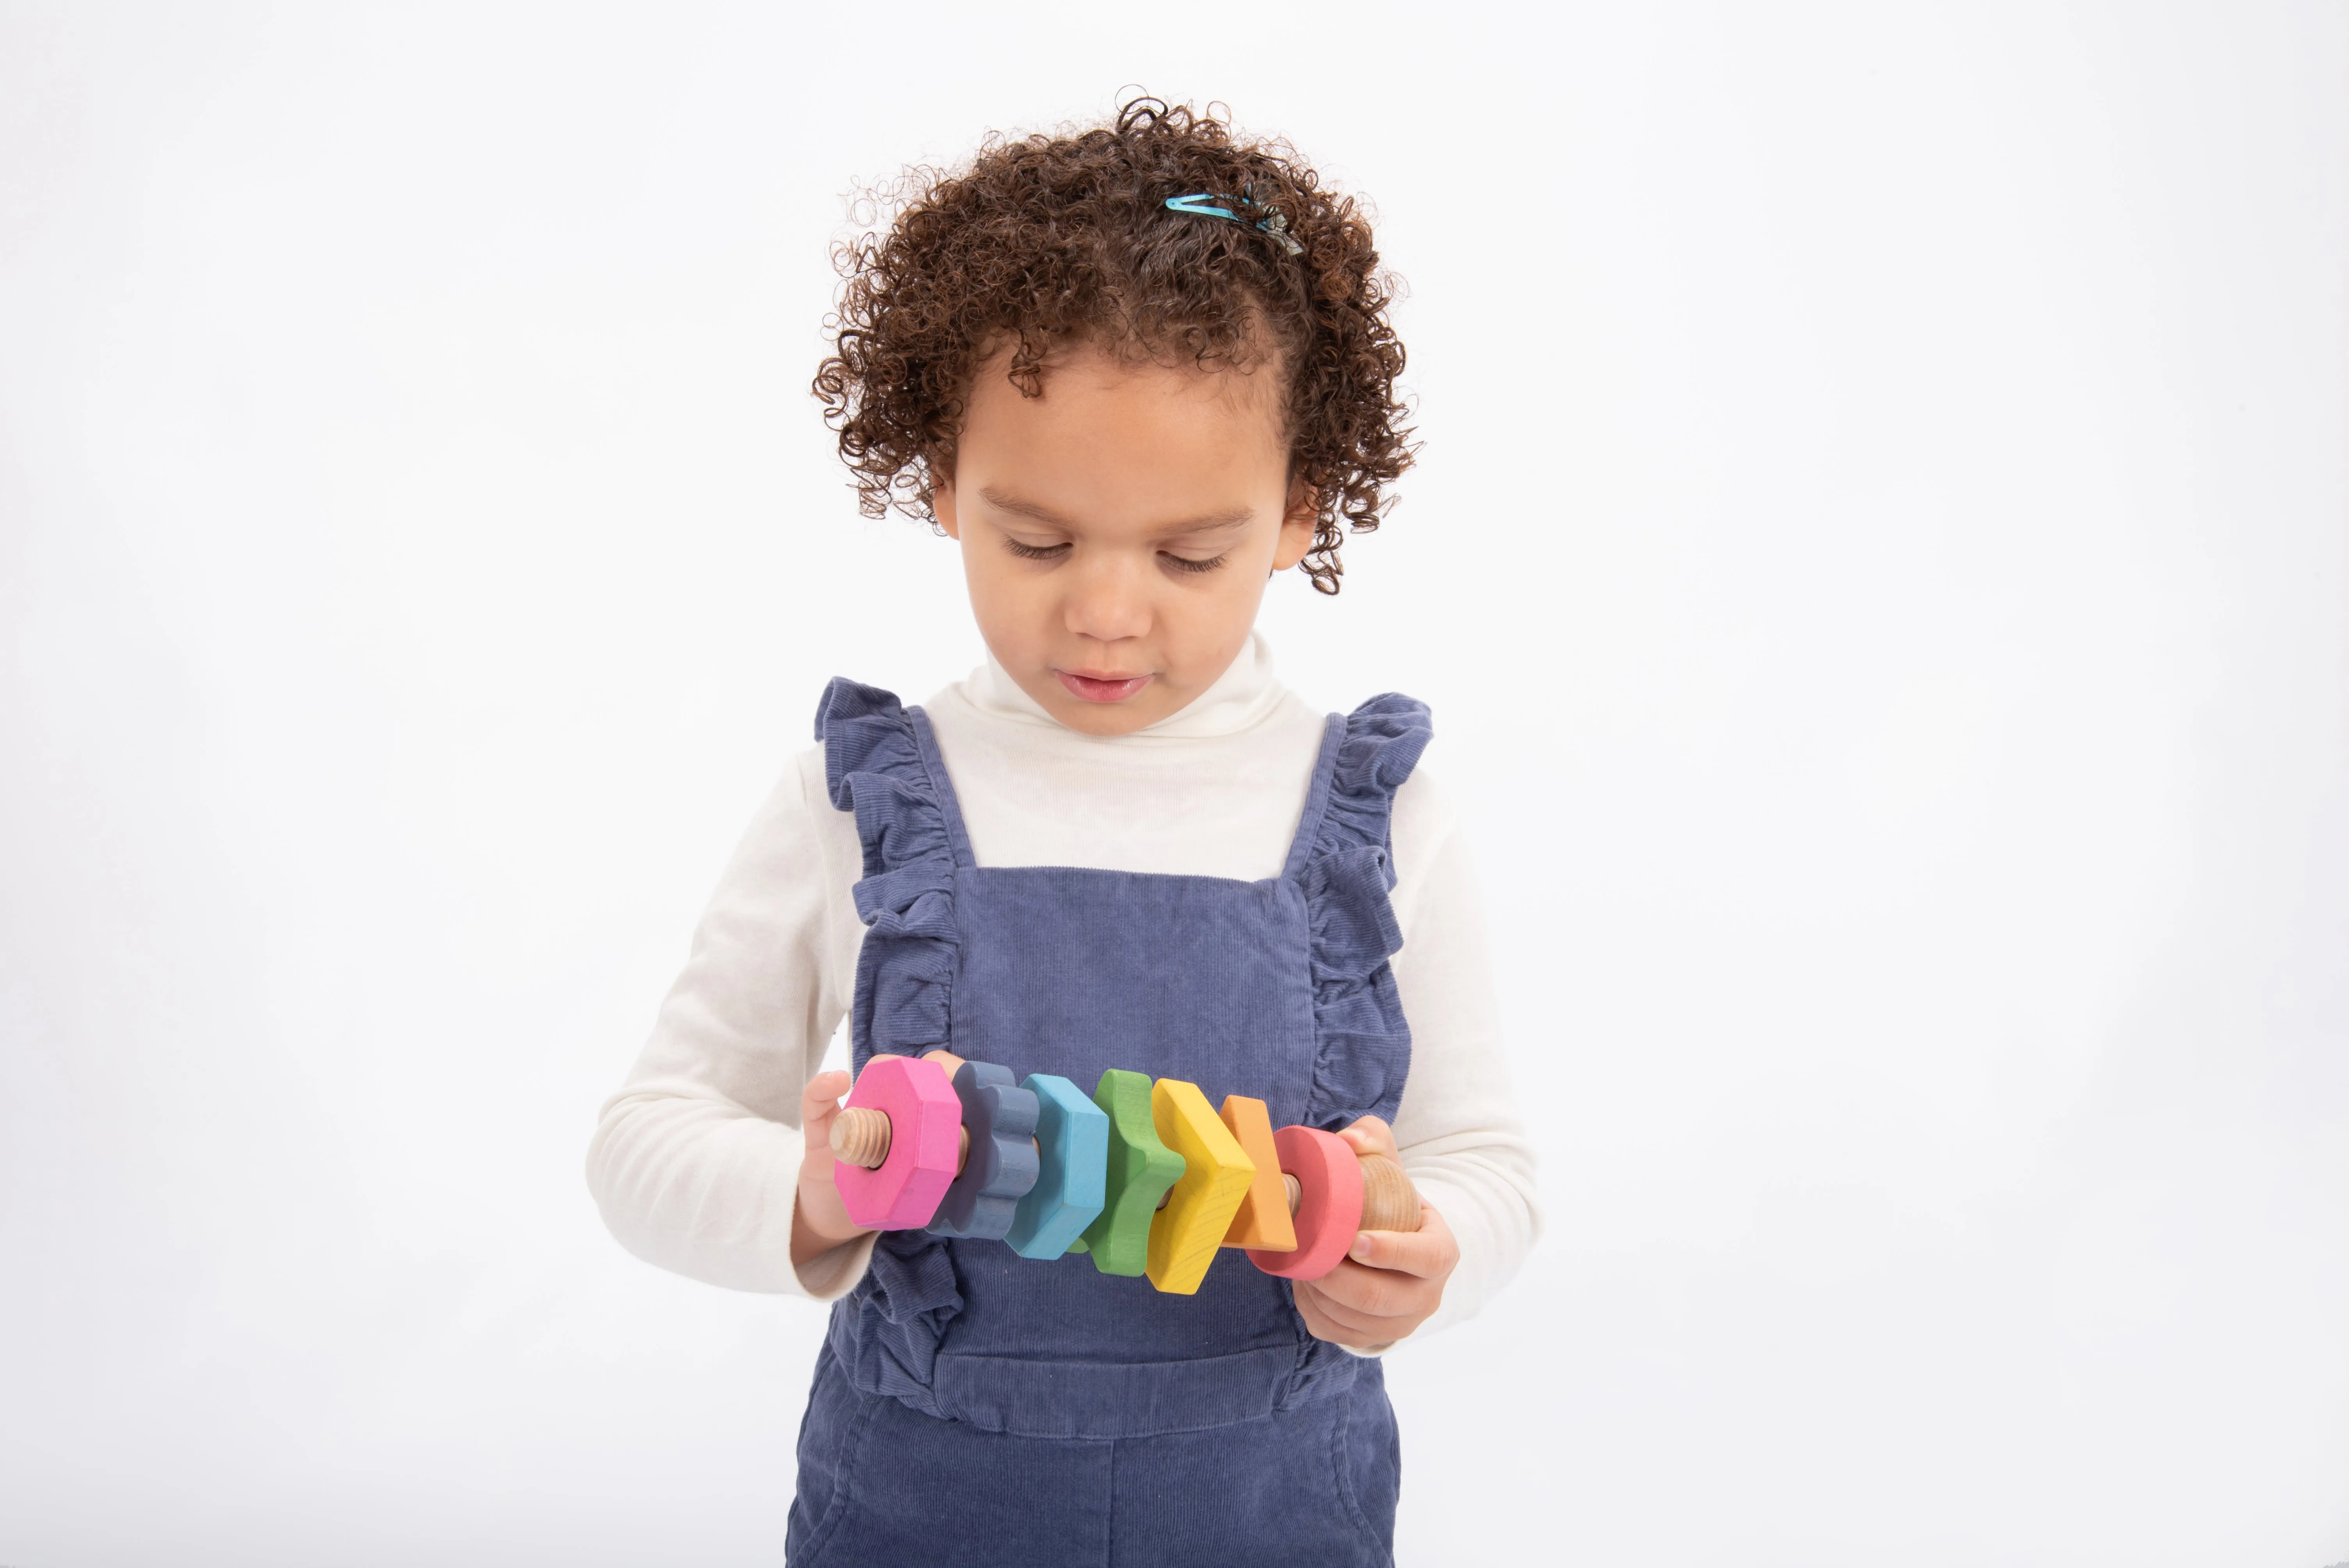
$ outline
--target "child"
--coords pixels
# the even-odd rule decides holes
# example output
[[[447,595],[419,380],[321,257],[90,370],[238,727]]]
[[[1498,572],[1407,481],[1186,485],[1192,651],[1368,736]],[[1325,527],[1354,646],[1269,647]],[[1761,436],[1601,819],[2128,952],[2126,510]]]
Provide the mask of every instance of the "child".
[[[871,516],[893,500],[958,542],[988,664],[920,708],[843,680],[823,693],[816,735],[742,840],[632,1078],[605,1109],[589,1156],[589,1181],[615,1235],[646,1259],[713,1283],[834,1303],[802,1429],[786,1555],[795,1563],[1363,1563],[1390,1562],[1400,1453],[1377,1352],[1474,1310],[1512,1274],[1537,1229],[1532,1156],[1510,1102],[1477,900],[1453,819],[1414,764],[1432,733],[1425,707],[1392,695],[1325,720],[1278,685],[1253,624],[1269,573],[1298,566],[1335,593],[1342,526],[1370,530],[1409,458],[1392,383],[1402,364],[1367,222],[1284,145],[1241,141],[1220,119],[1142,98],[1083,134],[989,142],[965,172],[932,178],[883,236],[850,252],[833,353],[815,380]],[[852,1061],[941,1049],[1092,1086],[1111,1067],[1265,1099],[1274,1126],[1300,1121],[1402,1159],[1423,1201],[1418,1232],[1364,1232],[1330,1274],[1294,1284],[1224,1251],[1192,1295],[1103,1273],[1082,1253],[1033,1263],[998,1242],[857,1229],[843,1211],[828,1138],[851,1076],[815,1070],[843,1014],[852,1015]]]

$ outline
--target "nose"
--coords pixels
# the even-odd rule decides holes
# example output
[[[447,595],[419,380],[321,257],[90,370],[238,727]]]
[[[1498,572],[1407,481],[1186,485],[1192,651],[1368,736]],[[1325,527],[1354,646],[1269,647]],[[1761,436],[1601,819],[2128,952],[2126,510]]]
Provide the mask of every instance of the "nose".
[[[1125,552],[1103,552],[1092,560],[1071,562],[1079,569],[1068,577],[1069,593],[1064,603],[1064,623],[1069,631],[1080,636],[1107,644],[1143,636],[1152,627],[1152,610],[1147,583]]]

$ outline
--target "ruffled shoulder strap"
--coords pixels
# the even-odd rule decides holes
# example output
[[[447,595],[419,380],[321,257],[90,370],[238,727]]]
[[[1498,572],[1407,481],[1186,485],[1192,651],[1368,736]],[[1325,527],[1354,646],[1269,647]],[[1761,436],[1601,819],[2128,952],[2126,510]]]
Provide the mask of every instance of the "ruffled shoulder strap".
[[[1425,704],[1401,694],[1390,693],[1369,698],[1350,714],[1330,716],[1304,812],[1285,875],[1298,877],[1311,861],[1348,849],[1371,847],[1384,851],[1391,843],[1390,826],[1393,794],[1410,776],[1433,737],[1432,717]]]
[[[1427,706],[1400,694],[1383,694],[1330,720],[1286,877],[1300,884],[1309,922],[1317,1042],[1316,1065],[1307,1119],[1309,1124],[1335,1129],[1366,1114],[1392,1120],[1408,1074],[1412,1044],[1388,962],[1403,942],[1389,897],[1396,879],[1392,861],[1392,810],[1394,794],[1410,776],[1433,733]]]
[[[952,993],[959,965],[960,933],[953,903],[956,868],[971,861],[957,805],[926,716],[878,688],[835,677],[826,687],[818,706],[814,734],[825,749],[827,789],[835,808],[855,814],[864,875],[854,890],[857,910],[870,929],[860,947],[851,1027],[852,1067],[859,1072],[876,1051],[915,1056],[949,1044]],[[964,1305],[944,1239],[917,1231],[885,1232],[875,1244],[867,1273],[833,1316],[831,1337],[858,1388],[899,1398],[933,1416],[944,1417],[931,1387],[937,1348],[946,1326]]]
[[[827,788],[835,809],[854,812],[862,848],[864,877],[853,890],[859,914],[871,928],[860,950],[852,1025],[852,1061],[859,1070],[874,1051],[916,1055],[948,1044],[951,994],[961,941],[954,910],[954,872],[969,860],[967,836],[926,716],[881,689],[836,677],[826,686],[815,717],[816,737],[825,747]]]

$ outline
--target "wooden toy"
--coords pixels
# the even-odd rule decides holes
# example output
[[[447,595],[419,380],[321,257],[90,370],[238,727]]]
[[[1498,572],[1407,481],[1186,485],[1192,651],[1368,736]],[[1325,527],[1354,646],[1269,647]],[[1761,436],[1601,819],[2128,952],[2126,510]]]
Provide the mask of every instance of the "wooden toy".
[[[1273,1134],[1282,1173],[1295,1181],[1295,1251],[1248,1250],[1249,1258],[1263,1272],[1285,1278],[1312,1280],[1327,1275],[1347,1254],[1358,1232],[1366,1229],[1417,1231],[1420,1222],[1417,1195],[1399,1164],[1382,1155],[1357,1156],[1352,1147],[1336,1135],[1300,1126],[1288,1126]],[[1375,1204],[1365,1202],[1374,1192]]]
[[[1039,1150],[1033,1139],[1040,1113],[1036,1094],[1016,1084],[1008,1069],[991,1063],[966,1059],[953,1069],[952,1087],[960,1102],[968,1154],[962,1168],[946,1191],[926,1228],[934,1233],[963,1239],[1000,1239],[1010,1230],[1019,1200],[1036,1185],[1040,1172]]]
[[[1286,1252],[1294,1250],[1297,1244],[1289,1198],[1278,1161],[1265,1101],[1232,1094],[1224,1100],[1219,1116],[1254,1166],[1254,1175],[1221,1244],[1225,1246]]]
[[[1253,1162],[1195,1084],[1161,1078],[1151,1089],[1154,1123],[1162,1142],[1183,1158],[1185,1168],[1150,1224],[1145,1271],[1158,1290],[1171,1294],[1195,1294],[1257,1172]]]
[[[883,1054],[871,1057],[847,1099],[848,1108],[834,1122],[835,1178],[848,1217],[856,1225],[876,1229],[908,1229],[927,1224],[960,1166],[962,1103],[945,1076],[911,1057]]]
[[[1299,1125],[1271,1130],[1264,1102],[1234,1094],[1214,1113],[1195,1085],[1115,1069],[1105,1071],[1090,1100],[1065,1078],[1040,1073],[1015,1086],[1007,1068],[935,1050],[916,1068],[912,1058],[880,1054],[871,1058],[831,1130],[836,1178],[850,1220],[871,1229],[920,1229],[964,1239],[1004,1239],[1024,1256],[1041,1260],[1087,1251],[1101,1273],[1148,1275],[1162,1292],[1195,1294],[1219,1245],[1241,1247],[1263,1272],[1292,1279],[1319,1279],[1344,1259],[1360,1230],[1417,1231],[1420,1201],[1401,1164],[1381,1155],[1360,1156],[1339,1136]]]
[[[1039,1108],[1035,1142],[1040,1160],[1040,1177],[1025,1197],[1020,1198],[1005,1242],[1024,1257],[1046,1261],[1064,1255],[1104,1207],[1110,1131],[1109,1117],[1067,1078],[1056,1075],[1030,1074],[1021,1085],[1035,1096]]]
[[[1104,1181],[1104,1208],[1085,1231],[1081,1242],[1102,1274],[1140,1275],[1146,1270],[1152,1224],[1161,1201],[1185,1172],[1185,1159],[1166,1148],[1158,1136],[1153,1113],[1151,1078],[1142,1074],[1112,1068],[1104,1071],[1092,1098],[1110,1120],[1110,1139]]]

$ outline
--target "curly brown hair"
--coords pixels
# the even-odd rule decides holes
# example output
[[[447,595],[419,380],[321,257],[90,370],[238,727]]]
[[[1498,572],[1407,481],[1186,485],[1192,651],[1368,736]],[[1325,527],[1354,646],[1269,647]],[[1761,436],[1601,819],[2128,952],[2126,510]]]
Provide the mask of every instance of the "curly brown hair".
[[[1112,124],[1056,136],[988,137],[967,170],[911,169],[887,195],[895,221],[834,252],[845,285],[826,327],[833,345],[812,382],[870,518],[896,508],[934,525],[932,474],[950,474],[966,391],[978,364],[1009,344],[1009,378],[1026,397],[1040,396],[1044,361],[1055,344],[1083,340],[1121,356],[1245,369],[1269,349],[1286,372],[1290,474],[1319,498],[1314,544],[1301,565],[1321,593],[1338,593],[1342,531],[1373,531],[1393,499],[1384,490],[1412,464],[1413,449],[1394,386],[1406,359],[1387,315],[1400,285],[1379,266],[1369,221],[1352,199],[1329,191],[1286,141],[1239,137],[1216,105],[1201,113],[1145,96],[1125,100]],[[1169,211],[1167,199],[1208,191],[1242,222]],[[1263,228],[1278,213],[1298,251]]]

